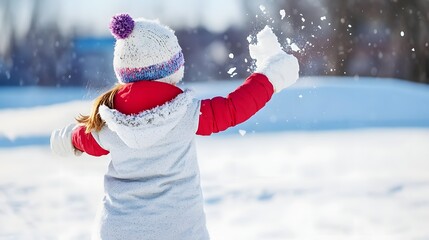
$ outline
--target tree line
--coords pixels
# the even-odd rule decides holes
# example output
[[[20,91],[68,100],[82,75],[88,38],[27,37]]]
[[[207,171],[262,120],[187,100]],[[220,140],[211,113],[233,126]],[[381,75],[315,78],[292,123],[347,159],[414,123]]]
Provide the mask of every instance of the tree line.
[[[299,58],[301,65],[301,75],[365,76],[398,78],[418,82],[429,83],[429,9],[429,1],[423,0],[370,0],[366,1],[348,0],[312,0],[278,1],[271,0],[251,1],[243,0],[242,5],[246,13],[247,25],[241,28],[231,28],[221,33],[213,33],[203,27],[175,29],[184,52],[186,61],[185,81],[222,80],[234,78],[244,78],[250,73],[252,62],[248,53],[249,35],[254,35],[267,24],[274,29],[285,49]],[[85,38],[72,32],[63,33],[53,21],[41,24],[39,20],[44,13],[44,0],[34,0],[28,28],[24,33],[18,33],[14,21],[16,4],[11,0],[2,0],[0,4],[0,24],[4,32],[0,44],[0,85],[79,86],[96,83],[96,85],[108,85],[115,81],[112,66],[113,38],[108,38],[106,45],[97,44],[107,39],[93,39],[89,48],[82,49],[80,45]],[[301,49],[293,52],[290,43],[294,43]],[[228,73],[229,68],[236,68],[234,74]]]

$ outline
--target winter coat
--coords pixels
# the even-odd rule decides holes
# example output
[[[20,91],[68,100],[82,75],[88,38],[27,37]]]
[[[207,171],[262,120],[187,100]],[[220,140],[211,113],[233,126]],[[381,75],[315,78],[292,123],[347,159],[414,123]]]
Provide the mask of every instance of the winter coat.
[[[86,134],[84,126],[73,131],[72,140],[74,147],[91,155],[98,156],[110,154],[111,160],[104,178],[105,195],[100,213],[97,218],[97,229],[93,239],[124,239],[201,240],[210,239],[206,227],[199,171],[196,154],[195,135],[208,135],[221,131],[245,121],[263,107],[273,94],[273,86],[263,74],[252,74],[240,87],[225,98],[219,97],[203,100],[195,99],[191,91],[183,91],[177,87],[166,83],[144,81],[127,84],[115,95],[114,103],[115,109],[110,109],[104,105],[99,108],[100,117],[107,123],[101,131]]]

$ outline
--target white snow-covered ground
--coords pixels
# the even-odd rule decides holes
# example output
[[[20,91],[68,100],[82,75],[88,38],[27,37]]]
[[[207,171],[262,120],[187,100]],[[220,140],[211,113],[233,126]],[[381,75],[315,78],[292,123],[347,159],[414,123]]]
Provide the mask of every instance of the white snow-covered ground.
[[[429,239],[429,201],[429,130],[391,129],[387,130],[369,130],[308,133],[285,133],[265,134],[241,138],[237,137],[213,139],[205,139],[200,145],[202,176],[210,231],[215,239]]]
[[[426,105],[429,99],[429,87],[390,80],[334,80],[304,79],[296,86],[274,97],[267,107],[247,123],[216,136],[198,138],[198,151],[208,225],[212,239],[383,239],[429,239],[429,110]],[[44,239],[89,239],[94,216],[103,193],[103,176],[109,157],[95,158],[87,156],[76,158],[59,158],[52,155],[46,142],[51,129],[68,124],[78,112],[87,112],[90,103],[79,98],[71,97],[39,100],[33,104],[22,95],[23,102],[16,103],[0,94],[0,228],[0,239]],[[217,84],[193,85],[201,98],[226,93],[238,84]],[[36,98],[51,95],[44,92]]]
[[[388,239],[429,239],[429,129],[373,129],[365,130],[331,131],[311,133],[291,132],[238,136],[227,136],[211,138],[199,138],[198,150],[209,230],[213,239]],[[52,156],[47,146],[37,146],[0,149],[1,162],[0,175],[0,239],[89,239],[93,220],[98,204],[102,197],[102,177],[108,161],[107,157],[97,159],[88,157],[62,159]]]

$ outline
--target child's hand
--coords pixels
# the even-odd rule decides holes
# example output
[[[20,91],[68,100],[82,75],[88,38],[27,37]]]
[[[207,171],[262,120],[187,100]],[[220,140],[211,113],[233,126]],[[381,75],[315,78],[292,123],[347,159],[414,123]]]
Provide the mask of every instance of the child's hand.
[[[276,93],[290,86],[296,82],[299,77],[299,67],[298,60],[292,55],[282,52],[268,58],[262,65],[258,67],[256,71],[263,74],[267,76],[269,80],[272,84]]]
[[[278,41],[277,37],[267,25],[262,31],[257,34],[257,45],[249,44],[249,51],[252,58],[256,60],[256,72],[266,75],[273,86],[275,92],[279,92],[283,89],[295,83],[299,77],[299,65],[297,59],[292,55],[285,53]]]
[[[73,146],[72,141],[72,136],[73,130],[78,126],[75,124],[71,124],[61,129],[54,130],[51,135],[50,140],[50,146],[53,153],[57,155],[65,157],[74,155],[79,157],[82,153],[82,152],[78,150]]]

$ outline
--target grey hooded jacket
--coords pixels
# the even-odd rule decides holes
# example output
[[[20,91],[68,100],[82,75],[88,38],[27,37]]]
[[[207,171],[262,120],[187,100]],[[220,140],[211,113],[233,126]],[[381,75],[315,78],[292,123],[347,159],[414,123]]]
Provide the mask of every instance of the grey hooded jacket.
[[[116,110],[101,106],[99,110],[100,115],[107,125],[99,132],[93,134],[99,145],[110,152],[111,160],[105,178],[105,195],[101,209],[97,217],[97,227],[94,232],[93,239],[155,240],[204,240],[209,238],[206,226],[199,172],[197,161],[195,143],[195,134],[197,130],[200,107],[200,101],[193,98],[191,91],[185,91],[173,100],[155,108],[147,110],[136,115],[124,115]]]

